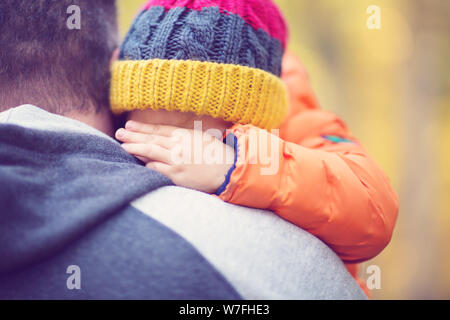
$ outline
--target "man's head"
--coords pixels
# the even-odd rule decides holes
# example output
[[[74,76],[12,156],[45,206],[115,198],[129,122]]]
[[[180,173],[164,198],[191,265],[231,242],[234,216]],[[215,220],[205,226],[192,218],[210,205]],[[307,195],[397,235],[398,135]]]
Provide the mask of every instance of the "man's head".
[[[110,58],[118,44],[116,20],[115,0],[0,0],[0,112],[15,106],[26,103],[35,105],[54,113],[65,115],[79,113],[85,114],[98,113],[108,109],[109,79]],[[75,26],[79,20],[79,29]]]

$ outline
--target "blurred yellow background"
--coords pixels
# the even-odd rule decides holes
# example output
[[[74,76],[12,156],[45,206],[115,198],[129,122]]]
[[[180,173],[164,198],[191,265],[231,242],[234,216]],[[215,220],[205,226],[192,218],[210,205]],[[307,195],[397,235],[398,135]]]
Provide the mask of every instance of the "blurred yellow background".
[[[282,8],[290,27],[290,47],[304,63],[309,72],[312,83],[323,108],[335,112],[344,119],[355,134],[387,173],[400,198],[400,212],[392,242],[379,256],[363,265],[360,276],[367,278],[366,267],[375,264],[381,268],[381,289],[371,291],[372,297],[377,299],[450,298],[450,76],[450,0],[279,0],[275,2]],[[124,36],[134,17],[143,4],[144,0],[119,0],[120,35]],[[373,12],[366,12],[370,5],[376,5],[380,10],[380,29],[369,29],[366,22],[373,23]]]

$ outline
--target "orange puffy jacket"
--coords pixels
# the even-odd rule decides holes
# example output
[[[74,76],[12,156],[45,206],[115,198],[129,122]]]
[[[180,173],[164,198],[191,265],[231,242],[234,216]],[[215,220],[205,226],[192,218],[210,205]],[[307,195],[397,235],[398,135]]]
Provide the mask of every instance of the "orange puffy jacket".
[[[390,241],[398,211],[398,199],[384,173],[352,135],[342,120],[332,113],[321,110],[309,83],[307,73],[299,60],[292,53],[287,52],[283,60],[283,71],[282,78],[287,85],[290,97],[290,110],[286,121],[280,129],[280,136],[277,137],[264,130],[248,125],[236,125],[229,130],[238,138],[238,160],[225,191],[218,196],[223,200],[235,204],[264,209],[268,209],[319,238],[335,251],[344,262],[352,275],[356,277],[357,270],[356,263],[371,259],[381,252]],[[279,139],[277,156],[279,164],[279,169],[276,175],[261,175],[263,164],[251,160],[255,155],[250,143],[249,130],[256,130],[258,136],[271,135],[272,138]]]

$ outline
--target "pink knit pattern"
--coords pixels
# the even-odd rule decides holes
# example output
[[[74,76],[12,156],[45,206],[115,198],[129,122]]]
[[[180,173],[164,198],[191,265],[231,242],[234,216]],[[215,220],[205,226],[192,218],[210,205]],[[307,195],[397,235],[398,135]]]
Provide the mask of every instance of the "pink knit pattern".
[[[145,10],[153,6],[162,6],[168,9],[179,7],[185,7],[193,10],[200,11],[206,7],[218,7],[222,13],[230,13],[238,15],[256,30],[261,29],[265,31],[271,36],[279,40],[284,48],[286,47],[288,30],[286,23],[278,7],[270,0],[151,0],[142,8]]]

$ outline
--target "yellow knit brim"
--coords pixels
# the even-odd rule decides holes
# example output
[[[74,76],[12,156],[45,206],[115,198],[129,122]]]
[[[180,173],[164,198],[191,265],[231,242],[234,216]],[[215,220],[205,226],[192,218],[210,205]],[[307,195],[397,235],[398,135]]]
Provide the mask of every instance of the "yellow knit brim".
[[[287,90],[281,79],[263,70],[236,65],[194,61],[152,59],[154,60],[118,61],[113,64],[110,99],[112,111],[117,114],[129,111],[150,109],[154,110],[163,109],[172,111],[192,112],[199,115],[207,115],[235,123],[250,124],[266,129],[278,128],[286,117],[288,107]]]

